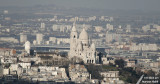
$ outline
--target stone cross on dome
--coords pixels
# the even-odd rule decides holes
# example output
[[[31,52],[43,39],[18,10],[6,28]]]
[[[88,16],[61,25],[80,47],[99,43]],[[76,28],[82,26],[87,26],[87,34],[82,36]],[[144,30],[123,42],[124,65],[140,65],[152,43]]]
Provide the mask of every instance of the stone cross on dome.
[[[87,30],[86,29],[86,25],[84,24],[83,24],[83,29]]]

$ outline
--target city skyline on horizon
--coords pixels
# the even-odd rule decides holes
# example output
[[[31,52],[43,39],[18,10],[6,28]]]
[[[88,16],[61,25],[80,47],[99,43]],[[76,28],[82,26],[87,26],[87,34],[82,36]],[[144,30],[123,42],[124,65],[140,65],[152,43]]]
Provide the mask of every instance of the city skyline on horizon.
[[[159,5],[160,1],[158,0],[151,0],[153,1],[149,0],[120,0],[116,1],[110,0],[103,0],[99,1],[95,0],[65,0],[67,1],[61,0],[33,0],[35,1],[31,0],[7,0],[3,1],[5,0],[0,0],[0,6],[6,6],[4,7],[11,6],[27,6],[44,5],[54,5],[62,7],[73,8],[85,8],[96,9],[100,9],[117,10],[134,10],[151,11],[160,11],[160,7]]]

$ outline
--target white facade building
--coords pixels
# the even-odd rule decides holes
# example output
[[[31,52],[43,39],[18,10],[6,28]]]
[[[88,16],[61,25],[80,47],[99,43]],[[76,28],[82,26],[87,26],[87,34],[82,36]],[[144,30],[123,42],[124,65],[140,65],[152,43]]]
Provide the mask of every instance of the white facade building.
[[[108,30],[113,30],[114,29],[113,25],[109,24],[106,24],[107,31]]]
[[[51,43],[56,43],[57,40],[56,37],[49,37],[49,41],[53,42]]]
[[[19,43],[18,39],[17,39],[13,37],[0,37],[0,41],[8,42]]]
[[[9,73],[9,69],[3,69],[3,75],[8,75]]]
[[[103,31],[103,27],[101,26],[95,26],[95,31],[97,32],[99,32]]]
[[[109,71],[105,72],[101,72],[100,74],[104,77],[102,81],[101,80],[101,84],[125,84],[124,81],[120,80],[119,79],[119,71]]]
[[[95,45],[93,42],[91,45],[91,42],[89,40],[88,34],[84,28],[83,29],[79,36],[79,40],[78,37],[77,33],[76,28],[74,23],[70,36],[70,47],[69,58],[77,57],[82,59],[84,62],[85,63],[96,63],[96,50]]]
[[[130,50],[133,51],[141,51],[139,50],[146,51],[157,51],[158,49],[158,48],[156,44],[149,44],[141,43],[137,45],[136,44],[132,44],[130,47]]]

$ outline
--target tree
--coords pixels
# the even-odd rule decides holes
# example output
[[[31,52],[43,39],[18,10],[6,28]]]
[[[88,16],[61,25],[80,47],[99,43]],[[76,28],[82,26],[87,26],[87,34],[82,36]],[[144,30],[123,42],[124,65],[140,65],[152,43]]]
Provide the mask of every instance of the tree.
[[[115,65],[118,65],[119,68],[124,68],[125,64],[125,61],[122,59],[117,59],[119,60],[115,60]]]
[[[102,58],[103,57],[103,53],[101,52],[98,53],[99,58],[99,62],[102,63],[101,57]]]
[[[102,80],[103,78],[100,74],[99,72],[102,71],[102,67],[97,65],[91,64],[87,65],[84,66],[86,67],[88,71],[91,75],[93,79],[97,79]]]
[[[146,74],[149,76],[155,76],[155,72],[154,72],[151,70],[149,70],[149,72],[148,70]]]

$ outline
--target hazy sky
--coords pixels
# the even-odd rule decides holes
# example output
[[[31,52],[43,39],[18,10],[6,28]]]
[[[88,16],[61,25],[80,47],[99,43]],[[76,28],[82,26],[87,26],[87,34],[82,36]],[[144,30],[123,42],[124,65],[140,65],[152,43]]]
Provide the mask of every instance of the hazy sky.
[[[160,11],[160,0],[0,0],[0,6],[24,6],[41,5],[54,4],[58,6],[71,7],[81,7],[102,9],[111,9],[115,10],[120,9],[129,10],[133,9],[138,10],[143,10],[148,11],[152,10],[156,11]]]

